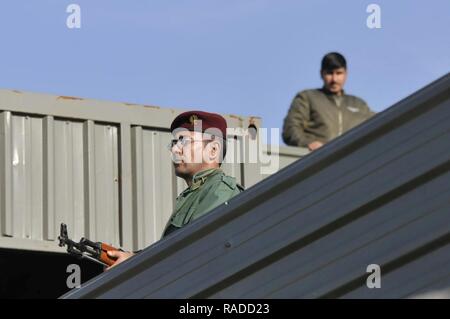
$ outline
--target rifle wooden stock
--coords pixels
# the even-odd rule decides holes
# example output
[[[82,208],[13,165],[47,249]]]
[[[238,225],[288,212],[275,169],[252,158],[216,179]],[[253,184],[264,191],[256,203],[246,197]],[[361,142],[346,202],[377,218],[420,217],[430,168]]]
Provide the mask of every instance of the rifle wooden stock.
[[[112,246],[108,245],[104,243],[101,243],[101,249],[100,260],[105,263],[109,266],[113,265],[116,261],[116,259],[114,259],[110,258],[107,254],[108,251],[117,251],[118,249]]]

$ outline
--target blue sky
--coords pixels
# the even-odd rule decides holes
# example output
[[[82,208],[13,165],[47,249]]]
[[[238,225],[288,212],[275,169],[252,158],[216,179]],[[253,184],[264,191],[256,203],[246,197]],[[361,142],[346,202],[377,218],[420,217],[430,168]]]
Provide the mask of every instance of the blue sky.
[[[374,110],[381,111],[450,71],[450,1],[381,0],[377,1],[349,0],[345,1],[305,0],[215,0],[167,1],[71,0],[44,0],[36,1],[12,0],[0,2],[0,32],[2,43],[0,54],[0,87],[35,92],[190,109],[198,109],[230,114],[261,116],[265,127],[280,127],[293,97],[297,91],[321,86],[319,71],[321,56],[330,51],[340,51],[348,59],[349,75],[345,91],[364,98]],[[81,6],[81,29],[70,29],[66,27],[67,6],[73,3]],[[366,8],[373,2],[381,7],[381,29],[369,29],[366,24],[367,16]]]

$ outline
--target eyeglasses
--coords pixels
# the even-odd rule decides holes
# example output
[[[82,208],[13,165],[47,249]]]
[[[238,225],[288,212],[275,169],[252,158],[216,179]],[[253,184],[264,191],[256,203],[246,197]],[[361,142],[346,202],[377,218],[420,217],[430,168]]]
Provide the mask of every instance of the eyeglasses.
[[[175,145],[176,145],[180,147],[180,149],[184,148],[186,145],[192,142],[198,141],[201,142],[209,142],[212,140],[204,140],[206,139],[201,140],[197,140],[191,139],[187,137],[183,136],[179,136],[179,138],[177,139],[172,139],[168,145],[167,146],[168,150],[170,150],[170,152]]]

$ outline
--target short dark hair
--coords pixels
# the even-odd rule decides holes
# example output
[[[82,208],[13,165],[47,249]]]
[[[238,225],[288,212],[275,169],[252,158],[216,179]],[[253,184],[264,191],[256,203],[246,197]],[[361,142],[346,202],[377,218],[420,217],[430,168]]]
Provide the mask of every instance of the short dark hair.
[[[330,52],[323,57],[321,64],[321,71],[329,71],[340,68],[347,68],[347,64],[345,59],[343,55],[337,52]]]

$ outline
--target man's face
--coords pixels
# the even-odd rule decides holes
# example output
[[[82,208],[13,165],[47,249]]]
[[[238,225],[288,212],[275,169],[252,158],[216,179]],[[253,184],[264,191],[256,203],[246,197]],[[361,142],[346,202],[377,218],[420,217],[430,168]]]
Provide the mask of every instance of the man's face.
[[[175,134],[174,139],[180,141],[171,147],[172,157],[176,175],[182,178],[191,177],[205,168],[205,157],[207,160],[209,149],[207,140],[201,132],[182,131]]]
[[[343,89],[347,76],[347,72],[345,68],[341,67],[336,69],[330,70],[322,70],[321,73],[322,78],[324,83],[324,87],[332,93],[336,94],[340,93]]]

